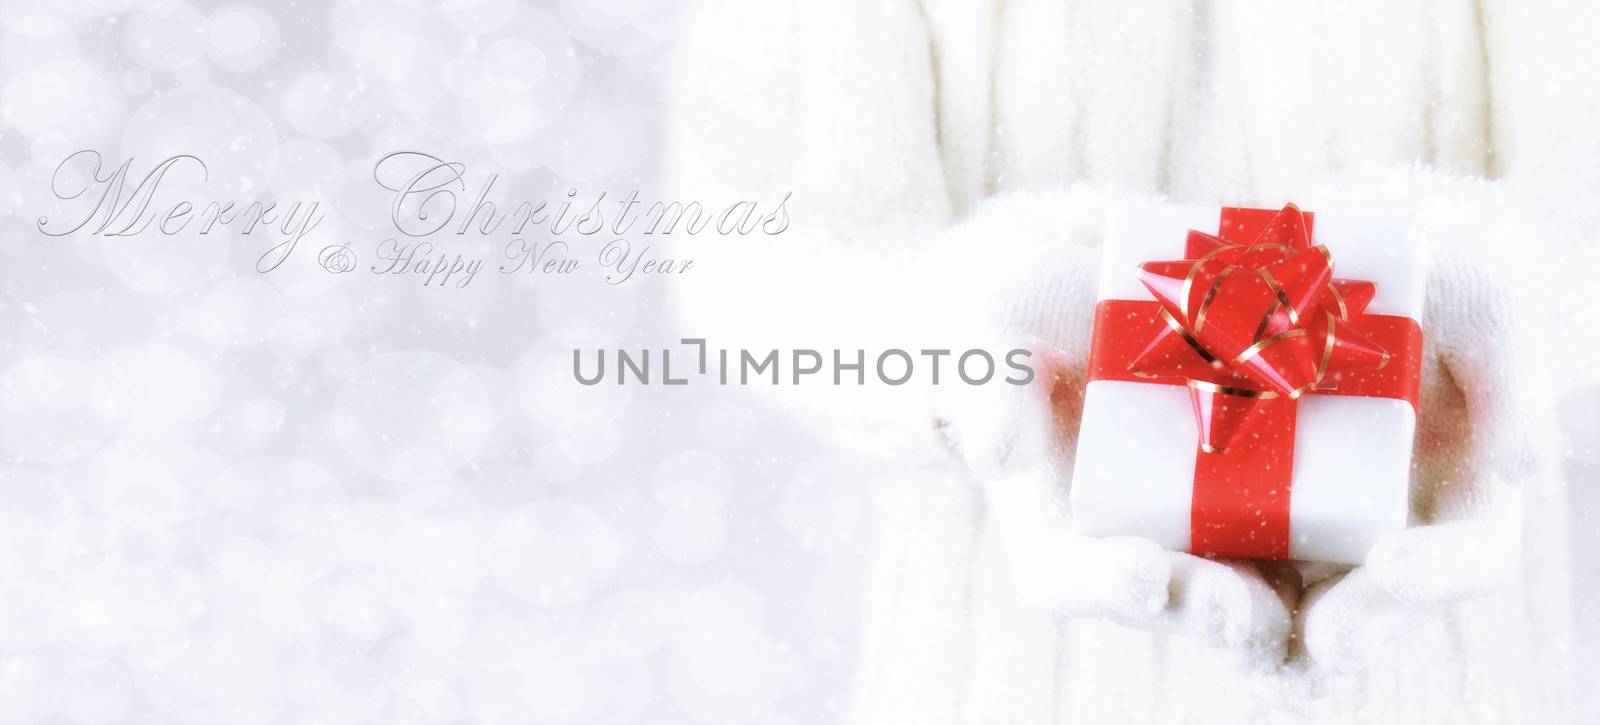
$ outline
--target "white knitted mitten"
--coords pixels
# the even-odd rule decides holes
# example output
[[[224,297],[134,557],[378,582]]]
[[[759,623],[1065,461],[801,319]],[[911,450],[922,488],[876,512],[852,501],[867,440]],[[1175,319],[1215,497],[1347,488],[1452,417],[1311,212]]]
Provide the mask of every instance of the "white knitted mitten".
[[[1236,653],[1245,664],[1268,668],[1283,662],[1291,618],[1283,600],[1255,564],[1211,560],[1161,549],[1144,538],[1088,538],[1074,533],[1067,498],[1091,330],[1104,202],[1096,195],[1079,189],[1061,194],[1007,196],[989,200],[968,221],[953,230],[933,258],[964,277],[947,288],[979,290],[946,312],[947,319],[959,320],[995,345],[1032,349],[1036,378],[1030,386],[941,387],[937,407],[946,438],[986,488],[990,525],[998,527],[1020,595],[1031,604],[1066,617],[1105,617],[1129,626],[1187,636]],[[989,251],[985,261],[954,262],[961,249]]]
[[[990,336],[993,345],[1019,345],[1034,350],[1035,383],[1026,387],[941,388],[938,408],[947,440],[987,488],[992,523],[1002,529],[1019,592],[1031,602],[1065,616],[1105,617],[1136,627],[1185,635],[1234,652],[1247,664],[1266,668],[1282,663],[1288,650],[1292,620],[1312,661],[1331,669],[1351,669],[1409,618],[1492,588],[1510,578],[1520,560],[1521,482],[1538,469],[1549,440],[1539,380],[1529,369],[1540,358],[1506,282],[1509,273],[1486,242],[1520,239],[1528,232],[1502,191],[1489,185],[1410,171],[1336,180],[1300,196],[1308,207],[1406,215],[1414,219],[1415,240],[1433,248],[1425,324],[1427,345],[1412,499],[1416,526],[1379,542],[1363,567],[1327,577],[1328,567],[1301,567],[1304,573],[1322,572],[1320,580],[1272,563],[1213,561],[1163,550],[1134,537],[1093,539],[1075,535],[1066,501],[1089,341],[1103,200],[1088,192],[994,198],[951,233],[934,258],[960,270],[966,280],[992,280],[960,303],[976,313],[961,322]],[[949,251],[985,244],[1001,249],[988,264],[950,264]]]
[[[1412,170],[1330,180],[1305,195],[1309,209],[1332,205],[1411,216],[1414,241],[1432,249],[1425,316],[1424,376],[1412,484],[1413,528],[1391,535],[1372,548],[1365,566],[1311,585],[1296,623],[1310,659],[1331,670],[1352,670],[1415,617],[1434,615],[1440,606],[1484,593],[1510,580],[1521,562],[1522,484],[1547,467],[1554,437],[1538,344],[1529,331],[1533,321],[1515,293],[1520,269],[1513,251],[1527,251],[1540,240],[1511,195],[1499,186]]]

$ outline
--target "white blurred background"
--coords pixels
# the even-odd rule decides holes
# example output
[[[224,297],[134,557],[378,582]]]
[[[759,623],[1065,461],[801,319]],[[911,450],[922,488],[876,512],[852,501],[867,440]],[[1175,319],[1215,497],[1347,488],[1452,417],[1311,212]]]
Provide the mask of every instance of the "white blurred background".
[[[608,288],[592,280],[485,274],[465,290],[373,275],[330,275],[314,264],[322,245],[349,240],[359,252],[392,234],[371,165],[391,150],[421,150],[468,164],[469,180],[498,172],[497,199],[562,200],[565,190],[656,198],[661,65],[673,30],[670,1],[386,0],[228,3],[111,1],[6,3],[0,21],[0,206],[0,722],[835,722],[843,716],[853,658],[855,595],[867,500],[838,463],[731,389],[578,387],[570,372],[572,346],[658,347],[675,342],[655,281]],[[253,269],[267,242],[229,232],[115,238],[39,235],[37,218],[69,216],[50,193],[50,174],[67,154],[89,147],[138,174],[172,153],[197,154],[211,167],[204,189],[174,189],[174,199],[321,200],[327,218],[280,270],[263,275]]]
[[[660,83],[674,25],[670,0],[341,0],[337,2],[5,1],[0,19],[0,587],[0,722],[839,722],[849,698],[860,555],[867,536],[868,502],[850,468],[729,387],[577,387],[569,371],[571,347],[659,347],[677,341],[656,282],[609,288],[590,278],[483,277],[467,289],[426,288],[414,280],[327,273],[315,265],[315,249],[336,240],[370,246],[386,235],[385,199],[370,179],[380,155],[409,148],[464,162],[474,178],[498,173],[497,199],[560,199],[567,189],[657,198]],[[196,198],[322,200],[326,221],[280,271],[256,274],[262,242],[229,233],[115,238],[38,235],[36,218],[59,212],[48,178],[64,156],[85,147],[147,165],[176,152],[205,157],[212,176]],[[1563,414],[1577,566],[1592,572],[1600,545],[1600,372],[1570,364]],[[1581,660],[1600,673],[1600,587],[1582,578],[1575,593]]]

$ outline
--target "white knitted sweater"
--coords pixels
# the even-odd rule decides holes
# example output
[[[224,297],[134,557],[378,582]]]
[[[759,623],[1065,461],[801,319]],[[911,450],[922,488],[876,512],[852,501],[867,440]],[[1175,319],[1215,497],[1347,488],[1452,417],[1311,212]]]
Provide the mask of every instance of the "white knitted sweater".
[[[1594,144],[1591,109],[1600,108],[1600,86],[1581,74],[1596,67],[1600,8],[1443,0],[1417,3],[1090,2],[1062,0],[841,0],[806,3],[709,3],[688,15],[674,66],[667,162],[675,198],[776,200],[791,192],[789,230],[775,238],[697,239],[699,273],[674,291],[687,333],[729,348],[983,347],[1022,327],[1080,358],[1086,351],[1092,264],[1052,277],[1042,295],[1017,295],[1039,269],[1092,251],[1103,197],[1160,194],[1182,202],[1274,206],[1289,200],[1478,219],[1513,214],[1502,186],[1445,177],[1536,178],[1577,144]],[[862,723],[1013,722],[1554,722],[1570,720],[1564,518],[1559,492],[1535,487],[1527,492],[1526,555],[1516,585],[1441,612],[1352,677],[1331,677],[1302,664],[1263,674],[1242,672],[1198,644],[1096,621],[1064,621],[1021,605],[979,484],[932,430],[947,392],[912,386],[768,388],[776,404],[814,424],[819,436],[877,461],[875,543],[867,575],[854,718]],[[1062,300],[1017,310],[1001,300]]]

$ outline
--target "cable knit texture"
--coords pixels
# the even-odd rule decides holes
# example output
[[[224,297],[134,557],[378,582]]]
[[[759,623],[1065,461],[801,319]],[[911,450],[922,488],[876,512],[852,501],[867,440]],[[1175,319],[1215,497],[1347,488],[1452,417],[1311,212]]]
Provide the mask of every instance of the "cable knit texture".
[[[1508,178],[1532,189],[1569,170],[1568,149],[1600,147],[1589,110],[1600,108],[1600,88],[1577,75],[1599,65],[1600,10],[1592,6],[1439,0],[1414,4],[1066,0],[721,2],[701,4],[686,19],[674,68],[667,163],[678,197],[719,200],[791,198],[791,229],[774,239],[692,240],[703,268],[673,292],[685,327],[726,347],[1031,348],[1041,373],[1035,386],[762,387],[772,403],[811,423],[821,438],[882,465],[871,481],[877,531],[866,580],[854,716],[861,723],[1019,722],[1558,722],[1571,720],[1564,507],[1558,492],[1540,483],[1550,434],[1539,349],[1513,291],[1537,286],[1516,255],[1538,253],[1543,233]],[[1180,201],[1404,214],[1415,219],[1413,242],[1431,247],[1423,400],[1413,484],[1415,528],[1376,547],[1366,565],[1350,572],[1205,561],[1132,540],[1076,537],[1064,502],[1087,351],[1101,221],[1107,206],[1134,195]]]

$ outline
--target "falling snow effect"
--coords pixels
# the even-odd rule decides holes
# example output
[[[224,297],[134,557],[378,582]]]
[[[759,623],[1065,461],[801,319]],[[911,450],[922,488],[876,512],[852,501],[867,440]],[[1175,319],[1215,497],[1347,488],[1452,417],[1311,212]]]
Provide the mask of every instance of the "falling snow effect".
[[[224,227],[207,236],[40,238],[31,224],[51,208],[50,173],[64,156],[85,147],[147,163],[180,151],[206,157],[209,178],[173,178],[172,198],[323,200],[326,217],[315,240],[376,240],[389,230],[385,195],[370,181],[373,161],[388,150],[424,149],[502,178],[497,198],[558,198],[567,188],[650,191],[659,172],[660,68],[673,33],[667,0],[340,0],[330,3],[13,0],[0,19],[0,582],[0,722],[831,722],[843,719],[856,652],[857,573],[868,539],[869,500],[856,470],[735,391],[573,386],[567,358],[572,347],[634,348],[672,339],[659,288],[519,277],[460,291],[327,274],[305,248],[269,276],[254,272],[261,244]],[[1600,371],[1586,353],[1559,360],[1562,468],[1569,486],[1574,570],[1593,572],[1600,541]],[[1543,284],[1539,326],[1595,340],[1591,288]],[[1600,657],[1600,592],[1592,575],[1573,581],[1574,656],[1591,680]],[[1593,242],[1594,207],[1586,192],[1545,218],[1566,238]],[[1574,165],[1525,192],[1554,200],[1597,185],[1593,170]],[[972,523],[934,504],[902,513],[950,524],[925,543],[940,545]],[[1571,243],[1547,275],[1596,268],[1594,245]],[[923,639],[958,630],[947,621],[909,621]],[[771,44],[772,27],[752,24],[737,30]],[[923,571],[922,582],[951,582],[948,570]],[[1568,76],[1545,86],[1571,90],[1585,79]],[[1564,45],[1587,44],[1578,25]],[[1585,71],[1529,66],[1542,75]],[[1600,710],[1594,691],[1579,706]]]
[[[847,690],[864,493],[820,477],[772,475],[836,465],[792,430],[735,393],[575,386],[567,366],[572,345],[634,346],[665,333],[660,288],[516,277],[448,291],[322,271],[314,260],[325,240],[378,241],[387,230],[386,198],[370,180],[373,161],[388,150],[423,149],[501,178],[498,195],[557,199],[565,190],[654,191],[660,67],[672,30],[669,3],[478,0],[215,4],[178,2],[7,3],[0,42],[3,87],[0,378],[0,722],[569,722],[838,720]],[[172,177],[172,199],[321,200],[326,218],[312,240],[271,275],[254,271],[262,243],[221,227],[207,235],[42,238],[30,225],[52,208],[49,175],[64,156],[85,147],[142,165],[182,152],[205,158],[209,177]]]

